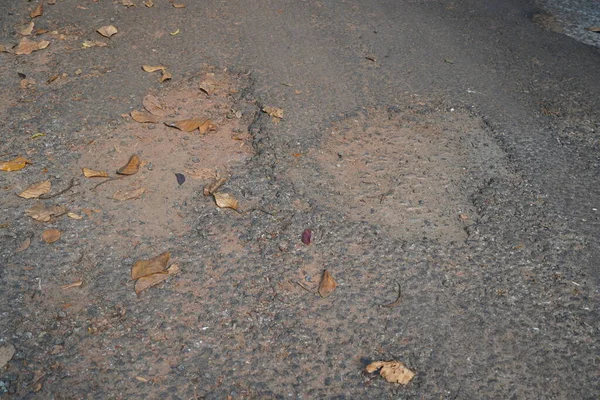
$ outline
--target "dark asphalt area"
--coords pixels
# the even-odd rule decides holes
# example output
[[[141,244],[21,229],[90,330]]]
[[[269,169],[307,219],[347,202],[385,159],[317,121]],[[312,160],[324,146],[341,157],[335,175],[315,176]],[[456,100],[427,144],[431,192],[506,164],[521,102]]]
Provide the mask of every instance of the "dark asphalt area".
[[[0,163],[21,156],[31,162],[18,171],[0,173],[0,399],[536,399],[600,399],[600,110],[600,50],[565,35],[551,10],[528,1],[344,0],[145,0],[45,0],[41,16],[29,17],[39,2],[22,0],[0,3]],[[168,251],[179,272],[136,295],[131,273],[136,262]],[[405,386],[364,371],[372,361],[399,361],[416,374]],[[203,196],[203,186],[219,176],[228,179],[220,190],[239,200],[238,210],[219,207],[218,195]],[[208,117],[215,125],[205,133],[180,131],[162,122]],[[53,189],[37,200],[16,196],[31,185],[49,180]],[[148,107],[149,94],[161,102],[149,123],[139,123],[130,113]],[[338,285],[329,296],[319,297],[318,286],[324,269],[330,272]],[[143,162],[132,176],[114,174],[135,153]],[[23,38],[50,42],[30,54],[16,54]],[[82,168],[107,171],[112,180],[83,177]],[[173,77],[160,83],[161,72],[144,72],[142,65],[163,66]],[[119,32],[107,39],[95,30],[113,24]],[[265,105],[283,109],[281,120],[265,113]],[[40,222],[40,204],[56,212]],[[311,244],[301,241],[306,228],[312,231]]]

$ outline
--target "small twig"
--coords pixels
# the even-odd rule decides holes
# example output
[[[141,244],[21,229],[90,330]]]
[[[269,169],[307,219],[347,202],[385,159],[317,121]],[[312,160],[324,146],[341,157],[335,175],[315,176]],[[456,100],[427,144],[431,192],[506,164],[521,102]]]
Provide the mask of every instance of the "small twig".
[[[253,211],[259,211],[274,217],[275,215],[275,214],[266,210],[262,208],[256,207],[257,208],[252,208],[244,211],[240,211],[236,210],[237,212],[241,214],[245,214],[249,213]]]
[[[79,181],[76,181],[75,178],[72,178],[69,183],[69,184],[65,189],[54,194],[48,194],[39,196],[40,199],[48,199],[56,197],[68,191],[74,187],[74,186],[78,186],[80,184]]]
[[[295,281],[301,288],[312,294],[314,294],[311,290],[298,281]]]
[[[401,301],[401,287],[399,283],[397,283],[398,289],[398,294],[396,299],[392,303],[381,305],[378,307],[393,308],[399,305]]]
[[[101,185],[108,182],[125,178],[127,176],[118,176],[120,177],[116,177],[110,178],[106,180],[99,183],[92,188],[92,190],[95,190]]]
[[[80,257],[78,259],[75,263],[76,264],[80,264],[82,261],[85,255],[85,251],[84,249],[81,253]]]
[[[29,387],[31,387],[35,385],[43,378],[47,375],[46,371],[39,376],[39,377],[29,384]]]

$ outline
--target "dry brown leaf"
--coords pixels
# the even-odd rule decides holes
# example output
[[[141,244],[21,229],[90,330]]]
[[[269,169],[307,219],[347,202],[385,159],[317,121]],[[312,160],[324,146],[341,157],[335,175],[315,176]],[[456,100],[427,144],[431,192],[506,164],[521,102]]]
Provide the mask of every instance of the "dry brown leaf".
[[[141,277],[164,271],[168,262],[170,258],[170,252],[165,252],[151,259],[147,260],[137,260],[132,268],[131,274],[133,281]]]
[[[283,119],[284,115],[284,110],[281,108],[274,107],[270,106],[264,106],[262,110],[270,116],[275,118],[282,119]]]
[[[47,208],[43,203],[39,202],[30,208],[31,209],[26,210],[27,215],[32,218],[38,221],[45,222],[50,221],[54,217],[59,216],[66,213],[67,211],[66,207],[55,205]]]
[[[104,47],[108,46],[108,43],[100,41],[93,41],[87,40],[82,43],[82,47],[86,48],[97,47]]]
[[[136,376],[135,379],[141,382],[146,383],[149,381],[145,378],[138,376]]]
[[[586,28],[588,30],[592,32],[599,33],[600,33],[600,26],[595,26]]]
[[[11,344],[9,343],[5,343],[4,345],[0,346],[0,369],[4,368],[12,358],[14,355],[16,351],[15,347]]]
[[[0,171],[10,172],[15,171],[17,171],[23,169],[27,164],[31,164],[31,162],[23,157],[19,156],[12,160],[3,162],[0,162]]]
[[[140,123],[157,123],[158,121],[157,117],[156,116],[149,113],[149,112],[135,110],[130,113],[130,114],[133,120]]]
[[[138,198],[144,193],[146,189],[144,188],[140,188],[132,191],[116,191],[113,195],[113,199],[120,201],[131,200],[137,199]]]
[[[56,4],[56,0],[48,0],[47,4],[50,5],[54,5]]]
[[[15,251],[15,253],[18,253],[24,251],[29,248],[29,247],[31,243],[31,237],[27,237],[22,243]]]
[[[170,127],[174,127],[180,130],[185,132],[189,132],[193,131],[197,129],[202,125],[209,120],[205,119],[200,119],[196,118],[194,119],[190,119],[177,121],[170,123],[164,123]]]
[[[227,193],[213,193],[213,195],[216,205],[220,208],[230,208],[234,210],[237,210],[238,206],[238,201],[234,197]]]
[[[34,27],[35,26],[34,21],[30,21],[20,32],[21,35],[28,36],[32,34]]]
[[[209,131],[215,131],[217,130],[217,126],[214,124],[213,124],[211,120],[206,120],[205,122],[201,124],[198,128],[200,134],[204,134],[208,132]]]
[[[222,187],[227,180],[228,179],[223,177],[218,179],[217,179],[211,183],[204,186],[203,191],[204,196],[208,196],[213,194],[214,193],[221,187]]]
[[[145,109],[150,113],[157,116],[161,116],[161,117],[166,115],[166,111],[163,106],[160,102],[159,99],[152,95],[148,95],[144,97],[143,102],[142,102]]]
[[[162,71],[161,79],[160,77],[159,82],[162,83],[167,80],[169,80],[172,78],[172,74],[165,69],[165,70]]]
[[[59,240],[61,236],[61,232],[57,229],[47,229],[49,230],[45,230],[42,234],[42,240],[48,244],[53,243]]]
[[[43,6],[44,0],[40,0],[40,1],[34,9],[35,10],[32,10],[29,16],[31,17],[29,18],[36,18],[42,15],[43,15]]]
[[[75,281],[69,284],[62,285],[61,288],[64,289],[68,289],[76,287],[78,287],[82,286],[83,282],[82,280],[77,280],[79,281]]]
[[[216,82],[212,77],[209,77],[205,79],[199,84],[199,88],[203,91],[208,95],[212,95],[215,91],[217,87],[217,83]]]
[[[127,164],[117,170],[117,174],[124,175],[132,175],[137,173],[139,169],[140,164],[140,160],[138,156],[135,154],[133,154],[128,161]]]
[[[145,72],[149,72],[150,73],[158,71],[162,71],[166,70],[166,67],[164,66],[157,66],[143,65],[142,68]]]
[[[25,78],[20,81],[20,87],[21,89],[25,89],[30,88],[36,85],[38,83],[32,78]]]
[[[130,7],[135,7],[135,3],[134,5],[133,1],[129,0],[122,0],[121,4],[129,8]]]
[[[150,8],[154,6],[154,4],[153,0],[146,0],[142,3],[147,7]]]
[[[324,270],[319,286],[318,290],[319,294],[322,298],[326,298],[335,290],[337,285],[336,282],[328,270]]]
[[[141,277],[136,281],[135,286],[135,291],[137,295],[144,290],[161,282],[165,280],[169,277],[175,275],[180,272],[180,270],[177,264],[172,265],[165,271]]]
[[[82,168],[83,175],[87,178],[103,177],[104,178],[108,177],[108,173],[104,171],[95,170],[87,168]]]
[[[176,8],[185,8],[185,4],[177,3],[173,3],[173,7]]]
[[[403,363],[396,361],[379,361],[369,364],[366,368],[366,372],[372,373],[380,369],[380,375],[387,381],[391,383],[398,383],[404,385],[408,384],[414,377],[415,373],[406,367]]]
[[[72,212],[68,212],[67,215],[69,218],[77,220],[81,220],[83,218],[82,216]]]
[[[11,46],[7,46],[3,44],[0,44],[0,52],[3,52],[12,53],[13,51]]]
[[[103,26],[97,29],[97,32],[103,36],[109,38],[117,33],[118,33],[118,29],[112,25],[106,25],[108,26]]]
[[[48,179],[47,181],[40,182],[35,184],[32,184],[19,194],[20,197],[28,199],[33,198],[37,198],[42,195],[51,192],[51,183]]]
[[[44,40],[37,42],[30,40],[26,37],[23,37],[14,51],[14,54],[19,55],[26,55],[30,54],[34,51],[43,49],[47,47],[51,42]]]

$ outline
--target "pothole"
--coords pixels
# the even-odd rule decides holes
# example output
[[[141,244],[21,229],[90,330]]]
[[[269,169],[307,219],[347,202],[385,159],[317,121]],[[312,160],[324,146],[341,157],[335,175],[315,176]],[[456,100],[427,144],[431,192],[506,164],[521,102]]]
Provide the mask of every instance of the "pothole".
[[[476,217],[474,208],[469,198],[486,177],[508,173],[502,166],[503,153],[493,142],[480,120],[463,111],[438,111],[423,107],[416,109],[410,108],[402,112],[373,111],[368,116],[349,119],[335,124],[330,130],[322,148],[313,151],[308,157],[317,160],[315,174],[306,174],[300,169],[293,169],[292,178],[307,190],[317,203],[341,208],[348,219],[381,225],[393,230],[395,236],[409,240],[426,238],[444,242],[463,241],[467,238],[465,229]]]

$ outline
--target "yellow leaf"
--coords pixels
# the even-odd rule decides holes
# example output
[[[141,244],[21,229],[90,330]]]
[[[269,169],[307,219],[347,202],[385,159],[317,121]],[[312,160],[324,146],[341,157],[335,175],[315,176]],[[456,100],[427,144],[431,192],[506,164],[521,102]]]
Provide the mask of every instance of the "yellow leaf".
[[[23,169],[27,164],[31,164],[31,162],[23,157],[19,156],[12,160],[3,162],[0,162],[0,171],[10,172],[15,171],[17,171]]]
[[[142,68],[145,72],[149,72],[150,73],[158,71],[162,71],[166,70],[166,67],[164,66],[157,66],[143,65]]]
[[[130,114],[133,120],[140,123],[157,123],[158,119],[153,115],[147,112],[135,110],[130,113]]]
[[[138,376],[136,376],[135,379],[139,381],[145,383],[149,381],[145,378]]]
[[[391,383],[398,383],[404,385],[408,384],[414,377],[415,373],[406,367],[403,363],[396,361],[379,361],[369,364],[366,368],[366,372],[372,373],[380,369],[380,375],[387,381]]]
[[[108,177],[108,176],[107,172],[103,171],[94,170],[87,168],[82,168],[83,175],[87,178],[100,177],[104,177],[102,178]]]
[[[28,187],[22,192],[19,195],[20,197],[28,199],[33,198],[37,198],[42,195],[51,192],[51,182],[48,180],[34,184],[33,184]]]
[[[179,28],[175,31],[170,33],[171,36],[175,36],[179,34],[180,33],[180,29]]]
[[[154,4],[153,0],[147,0],[142,3],[147,7],[150,8],[154,6]]]
[[[82,216],[72,212],[68,212],[67,215],[69,218],[77,220],[81,220],[83,218]]]
[[[97,32],[103,36],[109,38],[117,33],[118,33],[118,29],[112,25],[107,25],[109,26],[104,26],[97,29]]]
[[[87,40],[82,43],[82,47],[86,48],[97,47],[105,47],[109,44],[101,41],[91,41]]]
[[[176,8],[185,8],[185,4],[177,3],[173,3],[173,7]]]
[[[43,4],[44,0],[40,0],[40,1],[35,8],[30,14],[30,18],[35,18],[40,16],[43,15]]]
[[[69,284],[62,285],[61,288],[64,289],[68,289],[76,287],[78,287],[82,286],[83,282],[82,280],[77,280],[79,281],[75,281]]]
[[[336,282],[328,270],[324,270],[321,281],[319,285],[318,291],[320,296],[324,298],[330,295],[335,290],[337,285]]]
[[[237,210],[238,206],[238,201],[234,197],[227,193],[213,193],[213,195],[216,205],[220,208],[230,208],[236,210]]]
[[[132,175],[137,173],[139,169],[140,164],[140,160],[138,156],[135,154],[130,157],[130,158],[127,163],[127,164],[117,170],[117,174],[124,175]]]
[[[169,80],[172,78],[172,74],[165,69],[165,70],[162,71],[161,79],[160,77],[159,82],[162,83],[167,80]]]
[[[42,240],[48,244],[53,243],[59,240],[61,236],[61,232],[59,230],[55,229],[48,229],[50,230],[45,230],[42,235]]]
[[[34,21],[30,21],[28,25],[23,28],[20,32],[21,35],[28,36],[32,34],[34,27]]]
[[[284,110],[280,108],[269,106],[264,106],[262,110],[270,116],[275,118],[282,119],[283,119],[284,114]]]
[[[38,221],[42,222],[46,222],[51,221],[52,217],[59,216],[66,213],[67,211],[66,207],[55,205],[47,209],[43,203],[39,202],[26,211],[27,215],[32,218]]]
[[[132,279],[135,280],[141,277],[153,274],[159,272],[163,272],[170,258],[170,252],[165,252],[151,259],[147,260],[137,260],[132,268],[131,275]]]
[[[130,7],[135,7],[135,3],[134,5],[133,1],[129,0],[122,0],[121,4],[122,3],[125,6],[129,8]]]
[[[132,191],[118,191],[113,194],[113,199],[120,201],[131,200],[137,199],[138,198],[144,193],[146,189],[144,188],[140,188]]]
[[[180,272],[178,265],[174,264],[165,271],[156,273],[146,276],[141,277],[136,281],[135,286],[135,291],[137,295],[144,290],[161,282],[165,280],[169,277],[175,275]]]

